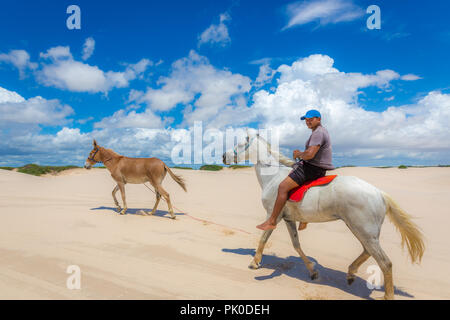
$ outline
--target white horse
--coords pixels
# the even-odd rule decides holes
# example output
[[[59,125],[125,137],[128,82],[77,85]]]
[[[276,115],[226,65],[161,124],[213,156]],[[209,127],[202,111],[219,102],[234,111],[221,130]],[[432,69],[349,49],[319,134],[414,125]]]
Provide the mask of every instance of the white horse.
[[[379,241],[380,230],[386,214],[401,234],[402,240],[402,246],[406,243],[412,263],[421,261],[425,248],[423,240],[423,235],[415,223],[411,221],[411,217],[398,206],[389,195],[370,184],[354,176],[337,176],[332,182],[324,186],[309,188],[301,202],[294,202],[288,201],[279,216],[277,223],[282,219],[285,221],[294,247],[304,262],[309,271],[312,281],[318,277],[318,272],[314,267],[314,263],[310,261],[301,249],[296,226],[296,221],[307,222],[326,222],[339,219],[343,220],[351,231],[362,244],[363,251],[348,268],[347,280],[349,285],[355,280],[355,274],[360,266],[371,256],[375,259],[383,272],[385,285],[385,299],[394,299],[394,287],[392,273],[392,263],[381,247]],[[281,154],[272,150],[270,146],[260,135],[248,134],[246,141],[237,144],[233,150],[228,151],[223,154],[224,164],[237,163],[245,160],[249,160],[254,163],[257,177],[262,189],[262,202],[269,218],[276,200],[279,183],[288,175],[294,162]],[[259,268],[264,247],[273,230],[263,231],[254,259],[248,267],[254,269]]]

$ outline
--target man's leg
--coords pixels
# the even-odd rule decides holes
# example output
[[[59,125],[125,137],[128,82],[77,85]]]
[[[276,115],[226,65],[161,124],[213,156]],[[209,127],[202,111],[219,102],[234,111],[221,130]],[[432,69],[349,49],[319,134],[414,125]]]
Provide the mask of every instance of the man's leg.
[[[310,165],[309,167],[307,163],[304,167],[305,179],[308,180],[314,180],[324,176],[326,172],[325,170],[317,170],[317,168],[316,167],[313,171]],[[307,226],[307,222],[300,222],[298,229],[300,231],[306,228]]]
[[[277,219],[287,200],[289,191],[294,188],[299,186],[293,179],[288,176],[280,183],[278,190],[277,198],[271,215],[268,220],[261,224],[256,227],[263,230],[275,229]]]

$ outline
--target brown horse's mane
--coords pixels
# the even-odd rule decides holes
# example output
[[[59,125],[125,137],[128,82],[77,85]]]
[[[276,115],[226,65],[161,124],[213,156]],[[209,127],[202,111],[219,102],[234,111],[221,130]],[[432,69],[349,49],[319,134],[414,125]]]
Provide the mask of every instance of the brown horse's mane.
[[[103,148],[106,153],[113,157],[123,157],[123,156],[117,153],[111,149],[105,148]]]

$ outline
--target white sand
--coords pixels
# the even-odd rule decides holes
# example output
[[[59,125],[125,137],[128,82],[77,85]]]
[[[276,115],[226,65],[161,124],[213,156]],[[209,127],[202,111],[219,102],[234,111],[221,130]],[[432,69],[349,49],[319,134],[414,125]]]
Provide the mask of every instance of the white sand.
[[[361,266],[356,282],[351,287],[346,284],[346,273],[348,266],[361,252],[361,246],[342,221],[308,225],[307,229],[300,233],[301,244],[306,254],[318,263],[320,278],[315,281],[309,280],[308,272],[292,247],[285,225],[280,224],[268,242],[260,270],[247,269],[262,232],[254,227],[266,218],[260,199],[261,192],[253,169],[224,170],[216,172],[173,169],[187,180],[187,194],[167,175],[163,184],[170,194],[175,207],[188,215],[179,213],[176,220],[168,219],[166,203],[161,202],[157,216],[139,215],[139,208],[151,209],[156,198],[144,185],[126,185],[129,214],[122,216],[115,212],[111,195],[114,184],[106,169],[74,169],[56,176],[36,177],[15,172],[0,170],[0,205],[1,211],[0,236],[0,299],[262,299],[360,299],[381,297],[385,292],[378,290],[371,291],[366,288],[367,268],[376,262],[371,258]],[[413,215],[426,236],[426,250],[421,266],[413,265],[408,261],[407,251],[400,248],[400,236],[387,218],[383,224],[380,243],[392,261],[397,299],[450,299],[450,245],[449,241],[450,203],[450,168],[411,168],[405,169],[343,168],[333,171],[338,174],[357,176],[387,192],[408,212]],[[66,270],[69,265],[78,265],[81,269],[81,290],[69,290],[66,286],[67,275]]]

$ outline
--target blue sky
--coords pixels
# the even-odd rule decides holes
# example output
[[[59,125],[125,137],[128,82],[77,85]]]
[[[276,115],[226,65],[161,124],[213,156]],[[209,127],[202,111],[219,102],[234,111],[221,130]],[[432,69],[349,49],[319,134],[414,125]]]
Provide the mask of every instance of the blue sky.
[[[447,1],[368,1],[334,0],[284,1],[129,1],[125,2],[97,1],[17,1],[1,4],[0,29],[0,165],[21,165],[32,162],[44,164],[83,164],[94,137],[102,144],[128,156],[157,156],[170,163],[170,151],[174,144],[171,135],[189,128],[194,121],[202,121],[205,127],[223,129],[227,127],[263,127],[281,129],[280,144],[287,156],[295,149],[302,148],[310,132],[297,117],[312,107],[322,110],[324,124],[332,136],[335,165],[449,164],[450,85],[449,80],[450,25],[447,18],[450,6]],[[81,10],[81,31],[66,28],[67,6],[77,4]],[[368,30],[366,7],[377,4],[381,11],[381,30]]]

